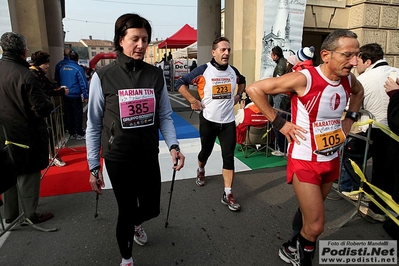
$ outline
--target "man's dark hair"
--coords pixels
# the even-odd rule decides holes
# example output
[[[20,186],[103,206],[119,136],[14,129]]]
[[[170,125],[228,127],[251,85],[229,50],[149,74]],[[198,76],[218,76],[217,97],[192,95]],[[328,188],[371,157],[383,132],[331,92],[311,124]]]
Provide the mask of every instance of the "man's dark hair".
[[[359,57],[362,59],[363,63],[367,61],[367,60],[371,60],[372,65],[373,64],[377,61],[381,59],[383,59],[384,53],[382,47],[377,43],[370,43],[372,44],[367,44],[360,47],[360,52]]]
[[[150,24],[148,20],[144,18],[137,14],[132,13],[128,13],[123,15],[119,17],[115,23],[114,38],[114,44],[115,50],[120,51],[124,50],[123,49],[120,45],[120,41],[126,34],[127,29],[132,28],[145,28],[147,32],[148,36],[148,45],[151,41],[152,29]]]
[[[345,37],[357,39],[357,34],[349,30],[344,29],[340,29],[332,32],[325,38],[321,46],[321,50],[334,51],[338,48],[339,44],[338,42],[340,38]]]
[[[230,43],[229,39],[225,37],[220,37],[216,38],[213,42],[212,46],[212,50],[213,50],[217,49],[218,43],[223,42],[221,41],[225,41],[229,43]]]
[[[0,43],[1,48],[2,47],[3,51],[8,52],[22,56],[25,52],[26,49],[27,51],[27,43],[26,39],[22,34],[15,32],[6,32],[1,36]]]
[[[69,59],[74,61],[77,62],[78,62],[79,58],[79,56],[77,52],[73,50],[72,50],[69,55]]]
[[[284,57],[283,52],[281,48],[282,47],[276,46],[271,49],[273,50],[271,50],[274,55],[278,56],[278,58],[282,58]]]

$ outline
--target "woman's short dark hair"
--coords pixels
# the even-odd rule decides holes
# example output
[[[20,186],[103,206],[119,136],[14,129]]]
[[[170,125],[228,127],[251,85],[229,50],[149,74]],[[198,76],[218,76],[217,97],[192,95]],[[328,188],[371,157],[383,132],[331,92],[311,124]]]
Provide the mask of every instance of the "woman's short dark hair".
[[[124,50],[123,49],[120,45],[120,41],[126,34],[127,29],[132,28],[145,28],[147,32],[148,36],[148,43],[152,42],[151,41],[152,28],[148,20],[144,18],[137,14],[132,13],[129,13],[122,15],[117,19],[115,23],[114,40],[114,44],[115,50],[120,51]]]

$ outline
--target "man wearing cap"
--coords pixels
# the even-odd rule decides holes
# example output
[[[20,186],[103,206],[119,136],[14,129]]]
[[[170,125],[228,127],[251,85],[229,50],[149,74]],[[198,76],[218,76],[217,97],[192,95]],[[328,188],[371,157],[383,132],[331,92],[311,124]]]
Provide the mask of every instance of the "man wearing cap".
[[[41,176],[41,170],[45,168],[48,164],[48,139],[47,126],[45,119],[54,108],[49,98],[44,94],[39,81],[32,72],[29,71],[29,65],[26,61],[26,57],[28,49],[26,40],[24,36],[15,32],[6,32],[1,36],[0,43],[4,51],[2,59],[0,61],[0,71],[1,75],[0,84],[0,123],[2,127],[0,131],[0,148],[3,149],[6,139],[20,145],[11,145],[14,162],[18,169],[17,176],[17,180],[19,188],[18,194],[16,184],[4,193],[4,214],[6,219],[6,223],[12,223],[19,215],[22,211],[19,207],[18,195],[20,196],[25,208],[25,217],[29,219],[34,223],[40,223],[53,218],[53,213],[41,213],[35,212],[38,206]]]
[[[314,56],[315,48],[312,46],[308,47],[304,47],[298,50],[296,54],[297,60],[298,60],[296,64],[294,65],[293,70],[295,71],[299,71],[303,69],[306,69],[314,66]]]

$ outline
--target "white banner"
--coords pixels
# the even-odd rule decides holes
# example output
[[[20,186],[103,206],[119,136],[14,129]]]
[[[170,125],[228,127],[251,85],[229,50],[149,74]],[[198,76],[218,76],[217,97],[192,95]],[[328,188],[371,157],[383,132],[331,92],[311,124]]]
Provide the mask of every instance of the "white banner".
[[[284,57],[286,58],[301,48],[302,44],[303,23],[306,6],[306,0],[298,0],[294,1],[284,0],[264,0],[264,23],[263,30],[264,34],[262,38],[262,50],[260,76],[261,79],[272,77],[273,71],[276,64],[275,64],[270,55],[271,49],[275,46],[280,46],[284,53]]]
[[[175,59],[173,63],[174,67],[174,76],[175,80],[176,80],[182,76],[190,72],[190,66],[193,64],[191,63],[197,59]]]

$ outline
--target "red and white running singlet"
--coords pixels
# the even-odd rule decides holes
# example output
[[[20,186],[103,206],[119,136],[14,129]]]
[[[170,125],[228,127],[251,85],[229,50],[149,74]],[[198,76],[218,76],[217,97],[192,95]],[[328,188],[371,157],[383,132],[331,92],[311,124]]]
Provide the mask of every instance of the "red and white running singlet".
[[[339,146],[344,142],[345,138],[341,125],[341,117],[348,101],[351,90],[350,76],[344,77],[337,81],[332,81],[325,77],[319,67],[315,67],[299,71],[307,77],[307,87],[304,95],[300,97],[294,93],[291,100],[292,108],[292,122],[297,125],[302,127],[308,132],[304,135],[307,140],[300,140],[300,145],[292,142],[289,147],[289,156],[295,159],[310,161],[319,161],[317,162],[329,161],[338,156],[337,151],[330,155],[325,155],[319,154],[326,151],[333,150]]]

